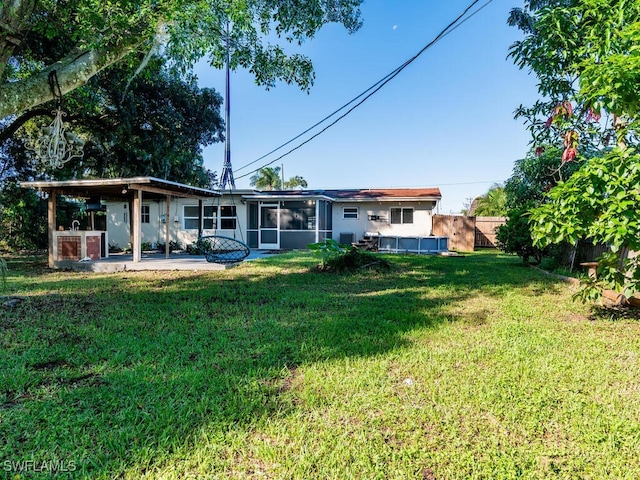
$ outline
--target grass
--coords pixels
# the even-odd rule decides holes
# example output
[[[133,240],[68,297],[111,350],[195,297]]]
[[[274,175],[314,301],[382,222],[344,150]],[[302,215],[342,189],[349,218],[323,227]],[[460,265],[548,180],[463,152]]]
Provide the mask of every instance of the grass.
[[[391,255],[392,271],[339,275],[316,272],[312,255],[292,253],[244,264],[223,272],[141,272],[94,274],[48,271],[40,258],[10,258],[5,295],[25,298],[15,308],[0,309],[0,470],[13,478],[50,478],[55,468],[58,478],[124,479],[277,479],[640,478],[640,325],[637,318],[597,313],[570,299],[574,287],[522,265],[518,258],[492,253],[473,254],[460,258]]]

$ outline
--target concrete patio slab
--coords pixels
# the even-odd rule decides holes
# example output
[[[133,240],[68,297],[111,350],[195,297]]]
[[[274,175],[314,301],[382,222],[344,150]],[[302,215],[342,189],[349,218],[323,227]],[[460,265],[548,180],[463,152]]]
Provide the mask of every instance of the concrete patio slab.
[[[107,258],[95,261],[76,261],[58,262],[58,268],[69,269],[74,271],[91,272],[101,272],[106,273],[128,271],[173,271],[177,270],[198,271],[210,271],[223,270],[234,267],[240,263],[226,265],[207,262],[203,255],[173,254],[167,259],[164,254],[142,254],[141,262],[133,262],[132,254],[112,254]],[[272,251],[266,252],[253,249],[245,261],[249,261],[274,255]]]

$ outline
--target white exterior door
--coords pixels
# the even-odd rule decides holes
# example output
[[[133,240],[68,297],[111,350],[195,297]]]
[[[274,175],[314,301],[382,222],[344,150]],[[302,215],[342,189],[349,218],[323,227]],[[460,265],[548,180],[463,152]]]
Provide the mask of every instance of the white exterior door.
[[[279,223],[279,204],[261,204],[259,212],[259,240],[258,249],[280,249]]]

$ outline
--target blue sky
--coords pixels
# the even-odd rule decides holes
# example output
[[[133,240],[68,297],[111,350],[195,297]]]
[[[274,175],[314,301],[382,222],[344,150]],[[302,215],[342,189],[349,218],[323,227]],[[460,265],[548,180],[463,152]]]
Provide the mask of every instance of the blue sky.
[[[519,2],[494,0],[491,4],[427,51],[370,99],[319,137],[271,166],[283,166],[285,177],[302,175],[312,188],[440,187],[443,195],[440,213],[459,213],[467,199],[485,193],[494,182],[504,182],[511,174],[514,161],[525,156],[530,138],[521,121],[513,120],[513,112],[521,104],[532,104],[537,97],[535,78],[518,69],[507,56],[509,45],[522,37],[519,31],[506,25],[507,14]],[[249,176],[241,176],[288,151],[296,142],[248,168],[240,168],[302,132],[366,89],[414,55],[465,9],[470,0],[368,0],[362,5],[363,27],[352,36],[336,24],[324,27],[315,38],[292,50],[308,55],[314,63],[316,79],[310,93],[302,92],[297,86],[282,84],[268,91],[256,85],[248,72],[239,70],[231,75],[231,152],[237,188],[249,188]],[[201,63],[197,69],[200,85],[224,92],[224,74]],[[221,173],[225,146],[216,144],[205,149],[205,166]]]

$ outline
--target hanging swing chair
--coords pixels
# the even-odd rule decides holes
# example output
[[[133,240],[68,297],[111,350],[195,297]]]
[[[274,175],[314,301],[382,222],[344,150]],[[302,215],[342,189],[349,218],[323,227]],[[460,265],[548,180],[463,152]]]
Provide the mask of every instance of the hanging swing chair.
[[[242,228],[238,228],[234,228],[233,233],[234,238],[214,234],[209,236],[200,236],[196,244],[197,248],[204,256],[207,262],[227,265],[242,262],[250,253],[250,247],[244,242],[244,238],[238,240],[234,237],[238,229],[242,238]],[[219,186],[221,190],[228,186],[233,207],[236,212],[236,223],[237,221],[237,212],[232,190],[235,186],[231,164],[230,149],[230,127],[229,86],[230,81],[229,72],[229,24],[227,21],[226,47],[227,45],[226,66],[225,122],[226,126],[225,149],[225,160]],[[217,229],[220,219],[216,214],[216,223],[214,228]],[[218,211],[220,197],[218,197],[218,201],[216,205],[216,211]]]
[[[250,253],[250,248],[242,241],[228,237],[216,235],[204,236],[199,237],[196,246],[198,250],[205,258],[207,262],[222,264],[230,264],[242,262]]]
[[[207,262],[227,265],[242,262],[250,253],[250,248],[243,240],[215,234],[214,235],[200,236],[196,243],[196,248],[205,258]],[[229,191],[234,209],[236,208],[232,192],[230,187]],[[217,222],[220,220],[216,214],[216,221],[215,228],[217,229]],[[219,201],[216,204],[216,211],[218,211]],[[240,235],[242,238],[242,229],[239,227]],[[237,220],[237,211],[236,213],[236,222]],[[234,230],[234,238],[235,236],[235,228]]]

